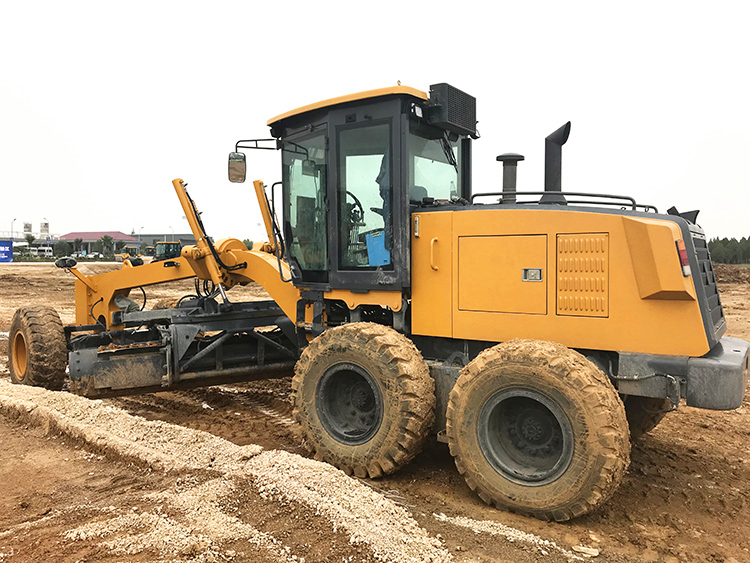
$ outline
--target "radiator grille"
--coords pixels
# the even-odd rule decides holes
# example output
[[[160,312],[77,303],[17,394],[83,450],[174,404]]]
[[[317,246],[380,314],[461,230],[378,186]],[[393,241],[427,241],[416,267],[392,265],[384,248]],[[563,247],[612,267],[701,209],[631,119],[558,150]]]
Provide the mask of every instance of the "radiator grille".
[[[702,284],[706,297],[709,310],[709,316],[712,324],[715,331],[718,331],[725,323],[725,319],[709,252],[705,236],[699,233],[693,232],[692,238],[696,253],[698,265],[698,271],[694,278],[696,282]]]
[[[461,135],[474,135],[476,131],[476,102],[475,98],[447,84],[443,83],[430,86],[430,102],[432,106],[429,116],[429,122],[435,125]]]

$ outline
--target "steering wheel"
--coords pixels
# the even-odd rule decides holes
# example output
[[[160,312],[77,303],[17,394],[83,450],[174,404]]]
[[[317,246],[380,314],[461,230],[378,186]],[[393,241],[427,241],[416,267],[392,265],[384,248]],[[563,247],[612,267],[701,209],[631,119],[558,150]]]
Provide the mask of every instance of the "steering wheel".
[[[353,199],[354,203],[351,209],[349,209],[349,219],[353,225],[357,223],[364,220],[364,210],[362,205],[360,201],[355,194],[349,191],[346,191],[345,194]]]

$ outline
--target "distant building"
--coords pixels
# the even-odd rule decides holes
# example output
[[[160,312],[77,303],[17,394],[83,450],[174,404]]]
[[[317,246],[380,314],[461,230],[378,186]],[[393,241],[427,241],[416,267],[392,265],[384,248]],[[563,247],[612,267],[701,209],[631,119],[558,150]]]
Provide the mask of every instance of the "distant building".
[[[193,245],[198,244],[192,233],[186,234],[174,233],[170,233],[164,234],[140,234],[141,249],[147,246],[155,246],[156,242],[181,242],[182,246]],[[139,235],[133,235],[137,237]]]
[[[148,246],[155,246],[156,242],[163,241],[168,241],[181,242],[183,246],[196,244],[196,240],[192,233],[187,234],[171,233],[130,235],[117,231],[96,231],[94,232],[72,232],[60,236],[60,240],[66,241],[73,245],[75,239],[82,239],[82,249],[88,253],[94,251],[94,246],[103,236],[108,235],[113,239],[115,246],[119,243],[123,243],[126,245],[140,245],[141,251]]]
[[[127,244],[137,244],[138,240],[136,237],[117,231],[96,231],[94,232],[72,232],[60,236],[60,240],[69,242],[73,246],[75,239],[82,239],[82,244],[81,249],[89,253],[94,251],[93,247],[103,236],[107,235],[111,237],[115,245],[119,242]]]

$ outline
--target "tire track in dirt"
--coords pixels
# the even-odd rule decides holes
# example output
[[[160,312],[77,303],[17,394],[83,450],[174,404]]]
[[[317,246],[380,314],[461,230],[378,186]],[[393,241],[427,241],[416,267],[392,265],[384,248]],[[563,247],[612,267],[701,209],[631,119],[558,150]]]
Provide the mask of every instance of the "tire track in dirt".
[[[239,445],[256,444],[269,449],[281,448],[294,453],[305,455],[307,451],[302,447],[298,429],[292,417],[291,403],[268,392],[260,392],[239,387],[219,386],[192,390],[140,395],[107,399],[107,403],[149,420],[159,420],[209,432]]]

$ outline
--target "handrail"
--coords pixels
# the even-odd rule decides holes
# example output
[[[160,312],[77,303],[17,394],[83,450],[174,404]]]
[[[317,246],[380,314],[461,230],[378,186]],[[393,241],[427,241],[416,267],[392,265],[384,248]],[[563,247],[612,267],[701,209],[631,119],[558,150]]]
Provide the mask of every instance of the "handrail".
[[[278,150],[277,139],[273,138],[274,139],[252,139],[240,140],[236,142],[235,149],[236,153],[240,148],[246,149],[265,150]],[[274,146],[262,146],[258,143],[265,143],[267,142],[273,142]],[[243,145],[242,143],[255,143],[252,146],[247,144]]]
[[[652,210],[658,214],[658,210],[655,206],[647,204],[638,204],[634,198],[630,196],[608,194],[577,192],[537,191],[517,191],[513,192],[491,192],[472,194],[471,201],[473,204],[476,197],[505,197],[522,195],[535,195],[542,196],[552,194],[567,196],[587,197],[620,200],[620,202],[611,201],[583,200],[567,200],[566,203],[606,205],[621,205],[627,201],[632,210],[644,209],[645,211]],[[514,201],[513,204],[530,204],[535,203],[539,204],[539,201],[522,202]]]

